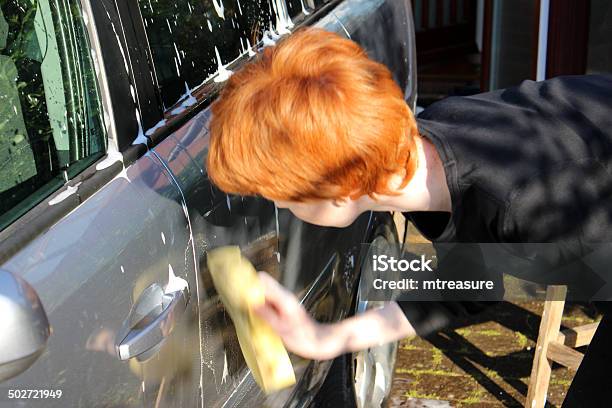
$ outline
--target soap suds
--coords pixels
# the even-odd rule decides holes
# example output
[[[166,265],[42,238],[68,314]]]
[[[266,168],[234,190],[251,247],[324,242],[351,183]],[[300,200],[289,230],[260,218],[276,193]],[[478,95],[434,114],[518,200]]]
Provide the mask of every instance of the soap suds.
[[[146,136],[142,133],[140,131],[138,135],[132,144],[133,145],[144,144],[142,145],[148,146],[148,140]]]
[[[228,369],[227,354],[228,353],[224,352],[224,365],[223,370],[221,384],[225,383],[229,374]]]
[[[72,186],[67,186],[65,190],[60,193],[55,197],[47,203],[51,206],[59,203],[63,201],[70,196],[76,193],[81,182],[80,182]]]
[[[174,115],[181,113],[188,108],[196,104],[197,104],[197,100],[193,95],[187,83],[185,81],[185,87],[186,91],[184,95],[178,100],[183,100],[183,102],[176,108],[171,112]]]
[[[214,80],[214,82],[225,82],[231,76],[233,72],[230,70],[226,69],[224,65],[222,63],[220,55],[217,47],[215,46],[215,50],[218,66],[218,73]]]
[[[300,0],[302,9],[302,13],[305,15],[309,15],[311,13],[307,11],[304,4],[303,0]]]
[[[150,136],[155,133],[156,130],[163,127],[166,123],[166,119],[163,119],[160,121],[154,126],[146,131],[145,134],[146,136]]]
[[[114,181],[115,179],[122,178],[131,183],[131,181],[128,176],[127,173],[127,169],[126,167],[122,167],[124,168],[110,181]]]
[[[217,14],[220,18],[225,19],[224,14],[224,8],[222,0],[212,0],[214,8]]]
[[[246,40],[248,56],[251,57],[255,56],[257,54],[253,51],[252,47],[253,48],[248,38]]]
[[[123,163],[123,158],[122,153],[111,147],[113,145],[109,145],[109,149],[113,149],[107,152],[107,156],[101,161],[96,165],[96,170],[102,170],[107,168],[114,164],[115,162],[119,161]]]
[[[263,47],[274,46],[276,43],[276,41],[272,38],[270,33],[269,31],[265,31],[262,38]]]
[[[182,278],[175,275],[171,264],[169,264],[169,273],[168,271],[169,278],[168,283],[164,289],[164,294],[172,293],[183,290],[189,286],[186,280]]]

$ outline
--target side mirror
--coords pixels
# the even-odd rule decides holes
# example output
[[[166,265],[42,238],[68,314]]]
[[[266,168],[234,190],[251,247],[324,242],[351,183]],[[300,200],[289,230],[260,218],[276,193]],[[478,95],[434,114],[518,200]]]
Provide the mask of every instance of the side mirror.
[[[0,383],[21,373],[31,366],[44,350],[50,334],[50,328],[47,317],[39,298],[32,286],[22,279],[5,270],[0,269]]]

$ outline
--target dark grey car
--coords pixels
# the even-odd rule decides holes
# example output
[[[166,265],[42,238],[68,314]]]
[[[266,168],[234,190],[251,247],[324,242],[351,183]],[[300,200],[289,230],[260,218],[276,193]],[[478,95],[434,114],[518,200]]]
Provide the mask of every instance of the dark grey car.
[[[217,96],[225,77],[250,59],[261,48],[304,25],[318,25],[360,42],[372,57],[388,65],[413,107],[415,98],[415,64],[412,20],[409,0],[0,0],[0,406],[107,407],[144,406],[192,407],[235,406],[303,406],[321,404],[379,406],[389,391],[395,345],[323,363],[292,357],[298,381],[294,387],[267,397],[258,389],[243,360],[231,321],[217,298],[206,265],[206,250],[222,245],[236,243],[260,270],[266,270],[294,292],[319,321],[334,321],[372,306],[358,297],[360,243],[375,241],[384,246],[397,239],[389,214],[365,213],[347,229],[321,228],[300,221],[262,198],[225,195],[209,182],[205,165],[211,104]]]

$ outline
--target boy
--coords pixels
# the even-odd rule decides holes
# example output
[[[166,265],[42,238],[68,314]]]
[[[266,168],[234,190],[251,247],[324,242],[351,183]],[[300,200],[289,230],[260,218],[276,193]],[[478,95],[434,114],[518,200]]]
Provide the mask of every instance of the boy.
[[[324,226],[345,227],[364,211],[403,211],[427,238],[435,242],[612,242],[612,77],[566,77],[538,83],[526,81],[519,87],[464,98],[449,98],[431,106],[416,121],[386,67],[369,59],[356,43],[317,29],[304,29],[271,48],[231,77],[213,108],[208,166],[209,176],[223,191],[245,195],[257,194],[271,200],[304,221]],[[472,310],[468,303],[391,302],[386,306],[334,324],[319,324],[310,317],[294,296],[264,273],[267,303],[257,311],[281,336],[290,351],[311,359],[330,359],[344,353],[440,329],[457,315]],[[605,390],[605,378],[584,380],[580,373],[601,369],[601,358],[593,358],[589,352],[572,386],[574,398],[597,398],[594,389]],[[602,335],[611,330],[605,317],[589,349],[604,353]]]

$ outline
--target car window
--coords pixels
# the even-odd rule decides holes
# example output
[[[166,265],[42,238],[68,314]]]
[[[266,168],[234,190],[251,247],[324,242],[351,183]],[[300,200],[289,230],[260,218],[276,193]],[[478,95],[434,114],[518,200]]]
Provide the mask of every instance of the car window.
[[[289,15],[293,18],[297,16],[301,13],[310,14],[310,7],[313,3],[308,0],[286,0]]]
[[[180,100],[189,98],[188,91],[210,79],[219,71],[219,67],[227,65],[242,55],[247,54],[250,47],[259,42],[266,31],[275,31],[272,35],[276,37],[278,32],[285,33],[292,25],[284,0],[212,0],[208,1],[186,0],[138,0],[153,58],[155,72],[165,109],[170,108]]]
[[[330,1],[331,0],[286,0],[288,12],[290,17],[293,18],[298,16],[302,14],[306,16],[312,13],[313,9],[317,9],[321,6]]]
[[[101,156],[105,150],[105,137],[98,92],[85,29],[77,0],[58,2],[47,0],[0,0],[0,230],[62,186],[65,182]]]

